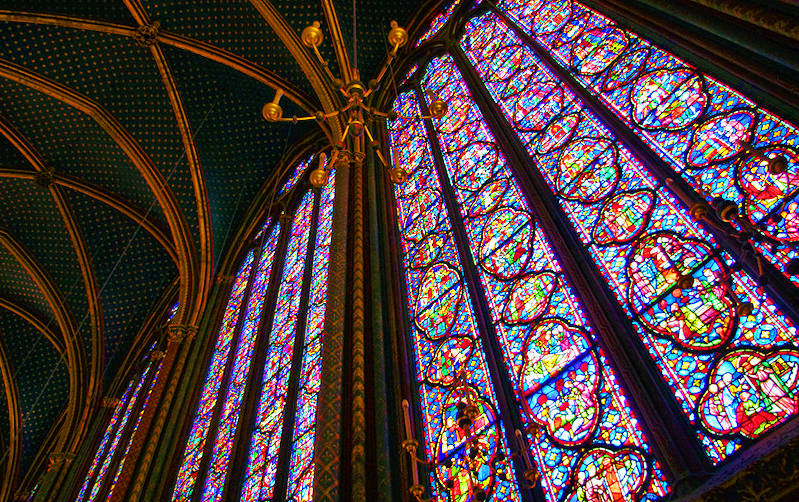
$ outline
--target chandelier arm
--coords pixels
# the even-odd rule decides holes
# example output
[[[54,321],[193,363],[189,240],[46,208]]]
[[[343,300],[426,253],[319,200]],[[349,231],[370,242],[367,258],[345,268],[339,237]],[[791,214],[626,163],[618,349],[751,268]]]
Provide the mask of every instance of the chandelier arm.
[[[319,62],[323,68],[329,79],[332,81],[336,80],[334,76],[329,68],[328,62],[323,58],[316,45],[310,45]]]
[[[375,79],[378,83],[382,80],[389,66],[393,61],[396,55],[396,46],[395,50],[389,53],[388,59],[386,61],[383,65],[376,78]],[[363,97],[369,97],[375,89],[369,88]]]
[[[380,148],[380,146],[375,140],[368,127],[369,126],[364,126],[364,129],[371,143],[375,145],[374,149],[377,156],[384,168],[389,168],[388,164],[385,159]]]
[[[306,116],[298,117],[295,116],[291,117],[283,117],[275,121],[278,122],[294,122],[303,121],[314,120],[317,118],[314,116]]]
[[[350,129],[350,125],[348,123],[344,130],[340,141],[341,144],[345,144],[345,141],[348,135]]]

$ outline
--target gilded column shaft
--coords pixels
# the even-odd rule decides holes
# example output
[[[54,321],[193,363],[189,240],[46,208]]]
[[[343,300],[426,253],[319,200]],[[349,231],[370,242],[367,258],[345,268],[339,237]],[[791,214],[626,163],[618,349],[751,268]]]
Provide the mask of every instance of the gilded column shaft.
[[[364,268],[363,167],[364,153],[356,151],[353,161],[353,216],[352,220],[353,234],[352,313],[352,437],[351,463],[352,473],[352,500],[365,500],[366,495],[365,452],[366,433],[365,428],[365,382],[364,377],[365,355],[364,339],[365,321],[364,290]]]

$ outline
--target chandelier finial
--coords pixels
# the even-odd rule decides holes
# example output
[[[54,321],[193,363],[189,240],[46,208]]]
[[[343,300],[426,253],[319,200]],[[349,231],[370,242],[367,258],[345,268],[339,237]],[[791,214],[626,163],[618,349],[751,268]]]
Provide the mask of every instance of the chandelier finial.
[[[304,29],[301,34],[301,40],[307,47],[311,47],[315,48],[319,46],[322,42],[324,38],[323,33],[320,28],[320,24],[318,21],[314,21],[312,24]]]

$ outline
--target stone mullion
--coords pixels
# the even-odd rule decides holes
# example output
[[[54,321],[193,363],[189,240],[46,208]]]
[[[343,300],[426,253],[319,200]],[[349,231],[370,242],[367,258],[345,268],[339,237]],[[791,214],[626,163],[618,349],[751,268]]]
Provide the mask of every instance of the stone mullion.
[[[322,349],[322,362],[321,385],[317,403],[316,438],[314,449],[314,502],[334,502],[341,499],[340,489],[342,434],[342,420],[343,360],[347,264],[348,205],[349,189],[349,168],[345,165],[338,165],[336,169],[335,179],[336,191],[333,214],[332,232],[328,270],[328,287],[324,322],[325,332]]]
[[[116,405],[115,400],[107,397],[101,401],[100,412],[96,414],[83,446],[79,451],[76,457],[77,461],[73,461],[71,465],[70,470],[63,484],[57,499],[64,502],[76,500],[80,488],[85,480],[85,475],[102,440],[103,434],[113,414],[114,406]],[[92,477],[96,477],[96,472]],[[108,404],[114,404],[110,407]]]
[[[467,231],[463,222],[456,195],[448,177],[442,152],[442,147],[431,119],[424,119],[425,125],[442,194],[448,213],[458,254],[461,262],[464,279],[474,310],[474,315],[480,339],[482,340],[490,377],[496,396],[501,420],[504,426],[507,445],[511,450],[517,443],[514,430],[525,430],[516,401],[515,394],[503,362],[503,352],[498,342],[496,329],[493,323],[489,303],[482,285],[478,269],[473,259]],[[529,485],[522,474],[526,471],[521,456],[513,456],[512,461],[517,482],[520,487]],[[520,494],[523,501],[543,500],[543,493],[538,488],[534,490],[520,489]],[[431,115],[421,88],[417,86],[416,95],[423,115]],[[524,440],[527,448],[526,434]]]
[[[300,374],[302,366],[307,326],[307,319],[316,243],[320,209],[321,191],[314,188],[314,200],[306,251],[295,332],[295,336],[285,405],[281,430],[281,440],[278,455],[275,486],[273,500],[286,500],[286,494],[294,428],[294,421],[297,409],[297,400]]]
[[[168,500],[172,495],[178,470],[182,460],[182,454],[185,450],[185,441],[193,423],[194,414],[184,412],[198,400],[202,390],[206,370],[213,352],[213,344],[209,349],[208,339],[215,334],[214,328],[220,325],[233,281],[232,276],[220,276],[216,280],[217,284],[206,303],[207,309],[200,323],[197,348],[186,355],[186,370],[181,376],[181,381],[177,386],[176,397],[171,403],[167,417],[169,421],[164,429],[161,439],[157,447],[159,451],[169,451],[173,454],[157,456],[151,464],[150,480],[143,489],[142,500]]]
[[[197,330],[196,326],[177,324],[173,324],[168,327],[168,341],[160,372],[153,387],[151,395],[137,430],[133,436],[127,460],[120,475],[117,488],[110,499],[111,502],[120,502],[138,499],[138,492],[143,488],[140,483],[131,485],[133,475],[140,471],[140,464],[148,465],[155,453],[155,444],[160,433],[163,420],[175,391],[175,382],[181,373],[191,341],[196,334]]]
[[[202,456],[200,461],[198,473],[191,498],[197,502],[201,499],[210,464],[210,459],[213,452],[218,424],[225,405],[224,400],[229,386],[237,350],[240,343],[240,336],[244,318],[250,299],[263,252],[264,243],[262,242],[257,246],[253,248],[254,256],[250,268],[246,286],[242,296],[241,304],[236,315],[236,322],[228,352],[228,357],[220,384],[216,402],[208,428]],[[217,336],[222,336],[219,331]]]
[[[655,374],[651,360],[633,325],[616,300],[606,281],[601,276],[591,256],[572,229],[569,219],[553,196],[542,175],[532,167],[535,163],[518,137],[513,132],[513,126],[494,102],[484,84],[460,49],[455,47],[452,52],[462,76],[495,139],[508,160],[508,165],[519,183],[530,208],[558,257],[560,264],[579,297],[593,328],[600,334],[598,341],[622,377],[620,383],[627,391],[629,399],[644,420],[644,427],[667,472],[675,479],[696,476],[709,470],[710,464],[692,426],[679,408],[673,395],[659,375]],[[679,444],[682,448],[674,449],[673,444]]]
[[[375,432],[375,463],[378,472],[377,481],[377,497],[382,500],[392,500],[391,477],[395,463],[395,450],[391,448],[389,410],[390,382],[394,382],[393,375],[388,373],[385,349],[386,345],[387,321],[383,306],[388,301],[384,278],[384,263],[383,256],[385,247],[384,236],[378,210],[379,205],[377,185],[377,179],[383,170],[375,164],[374,150],[370,149],[368,159],[371,175],[367,177],[367,189],[369,232],[369,260],[372,298],[376,300],[371,302],[371,321],[373,366],[372,377]]]
[[[135,379],[131,379],[131,382],[136,382],[136,379],[144,379],[132,407],[127,421],[123,430],[118,432],[120,435],[120,440],[109,465],[96,499],[99,500],[107,499],[111,488],[111,483],[114,477],[122,459],[122,452],[132,441],[132,435],[137,424],[139,416],[143,409],[146,396],[154,383],[156,371],[159,362],[154,356],[156,351],[147,355],[147,362],[144,368],[144,374],[138,374]],[[163,353],[158,353],[159,358],[163,356]]]
[[[137,447],[143,457],[133,456],[135,467],[128,468],[130,457],[126,462],[120,476],[119,482],[123,489],[118,491],[123,495],[129,487],[129,491],[125,501],[138,500],[141,492],[144,488],[144,481],[131,483],[128,477],[128,484],[123,483],[126,475],[131,476],[135,468],[138,475],[137,479],[143,478],[148,472],[156,453],[156,448],[176,390],[177,383],[182,375],[187,356],[191,351],[191,342],[197,331],[197,326],[173,325],[169,327],[168,342],[163,363],[138,429],[130,449],[130,455],[134,455]],[[118,501],[116,489],[110,501],[114,502]],[[148,431],[148,436],[137,434],[143,429]],[[137,436],[143,442],[148,439],[146,444],[137,443]]]
[[[274,318],[278,294],[283,273],[288,242],[291,236],[292,218],[288,213],[280,216],[280,233],[276,247],[256,335],[256,339],[253,349],[253,357],[244,389],[245,396],[239,414],[240,418],[234,438],[222,500],[237,500],[240,495],[249,457],[249,446],[260,397],[262,379]],[[266,238],[272,230],[270,227],[264,234]]]
[[[104,433],[118,403],[118,398],[104,397],[101,404],[101,412],[96,415],[91,433],[87,437],[86,447],[77,455],[78,461],[71,464],[71,472],[67,474],[67,479],[59,491],[58,500],[69,501],[77,500],[78,493],[85,480],[85,475],[101,443]],[[87,485],[90,490],[97,477],[97,470],[92,474],[90,483]],[[120,424],[116,424],[115,428],[111,431],[109,437],[113,437]],[[105,455],[99,459],[100,464]]]
[[[562,84],[576,95],[583,105],[600,118],[613,134],[643,162],[658,181],[665,184],[666,179],[673,179],[674,191],[682,193],[689,197],[691,205],[698,203],[705,203],[705,199],[687,182],[653,151],[644,141],[635,134],[613,113],[609,110],[593,95],[584,88],[570,73],[557,63],[547,50],[503,12],[487,1],[491,9],[546,65],[560,80]],[[794,300],[799,293],[799,289],[771,262],[763,259],[763,273],[767,283],[762,287],[787,316],[799,325],[799,307]],[[757,265],[753,259],[744,259],[741,246],[730,234],[716,226],[699,220],[699,224],[718,241],[719,246],[734,256],[750,276],[757,278],[761,275]],[[729,224],[721,222],[725,229],[734,230]]]
[[[412,323],[406,302],[409,297],[403,268],[402,245],[396,224],[399,220],[396,208],[396,201],[390,180],[385,176],[381,176],[382,200],[386,203],[381,217],[389,247],[383,254],[387,265],[386,270],[393,272],[387,276],[397,278],[390,282],[388,291],[389,307],[388,325],[390,333],[396,333],[392,338],[392,367],[395,377],[395,393],[393,419],[393,436],[398,447],[394,450],[400,457],[400,491],[405,502],[415,502],[409,491],[412,484],[411,469],[407,454],[399,448],[403,440],[407,439],[399,426],[404,420],[402,406],[403,398],[407,400],[412,411],[410,418],[414,436],[419,442],[418,454],[422,457],[425,446],[425,437],[420,413],[419,393],[413,389],[412,383],[416,381],[413,358]],[[427,479],[426,465],[419,464],[419,475],[421,480]]]
[[[108,447],[114,436],[119,433],[120,425],[119,419],[118,421],[110,432],[108,441],[106,445],[106,450],[99,460],[97,468],[92,474],[90,482],[87,485],[87,492],[91,491],[94,484],[98,482],[99,469],[103,461],[108,454]],[[107,408],[107,412],[103,418],[102,424],[107,424],[113,415],[115,409],[113,408]],[[100,434],[94,446],[99,447],[99,444],[102,439],[105,428],[101,428]],[[127,402],[122,404],[120,400],[121,406],[119,418],[120,420]],[[93,459],[93,455],[88,457],[85,468],[88,468]],[[83,483],[77,483],[78,486],[74,488],[76,498],[79,490]],[[96,452],[96,449],[92,449],[92,453]],[[127,399],[131,399],[129,395]]]

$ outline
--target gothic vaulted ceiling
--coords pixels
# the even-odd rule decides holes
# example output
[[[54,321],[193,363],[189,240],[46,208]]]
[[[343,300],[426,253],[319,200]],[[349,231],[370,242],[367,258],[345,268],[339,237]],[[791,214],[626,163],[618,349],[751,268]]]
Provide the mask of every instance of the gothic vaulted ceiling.
[[[0,0],[0,366],[4,396],[0,410],[0,483],[36,471],[48,450],[66,447],[99,404],[128,354],[141,345],[152,318],[174,301],[181,267],[210,277],[256,195],[270,187],[298,148],[291,147],[310,134],[322,140],[325,133],[313,122],[269,124],[261,118],[261,108],[280,86],[287,93],[282,103],[286,116],[322,109],[324,104],[307,78],[307,50],[298,45],[300,30],[317,19],[327,28],[322,4],[332,1],[345,41],[353,38],[353,1],[236,0],[181,0],[49,1]],[[376,72],[386,55],[385,35],[393,18],[413,32],[421,31],[440,0],[357,0],[358,65],[365,79]],[[322,52],[337,72],[328,31]]]

